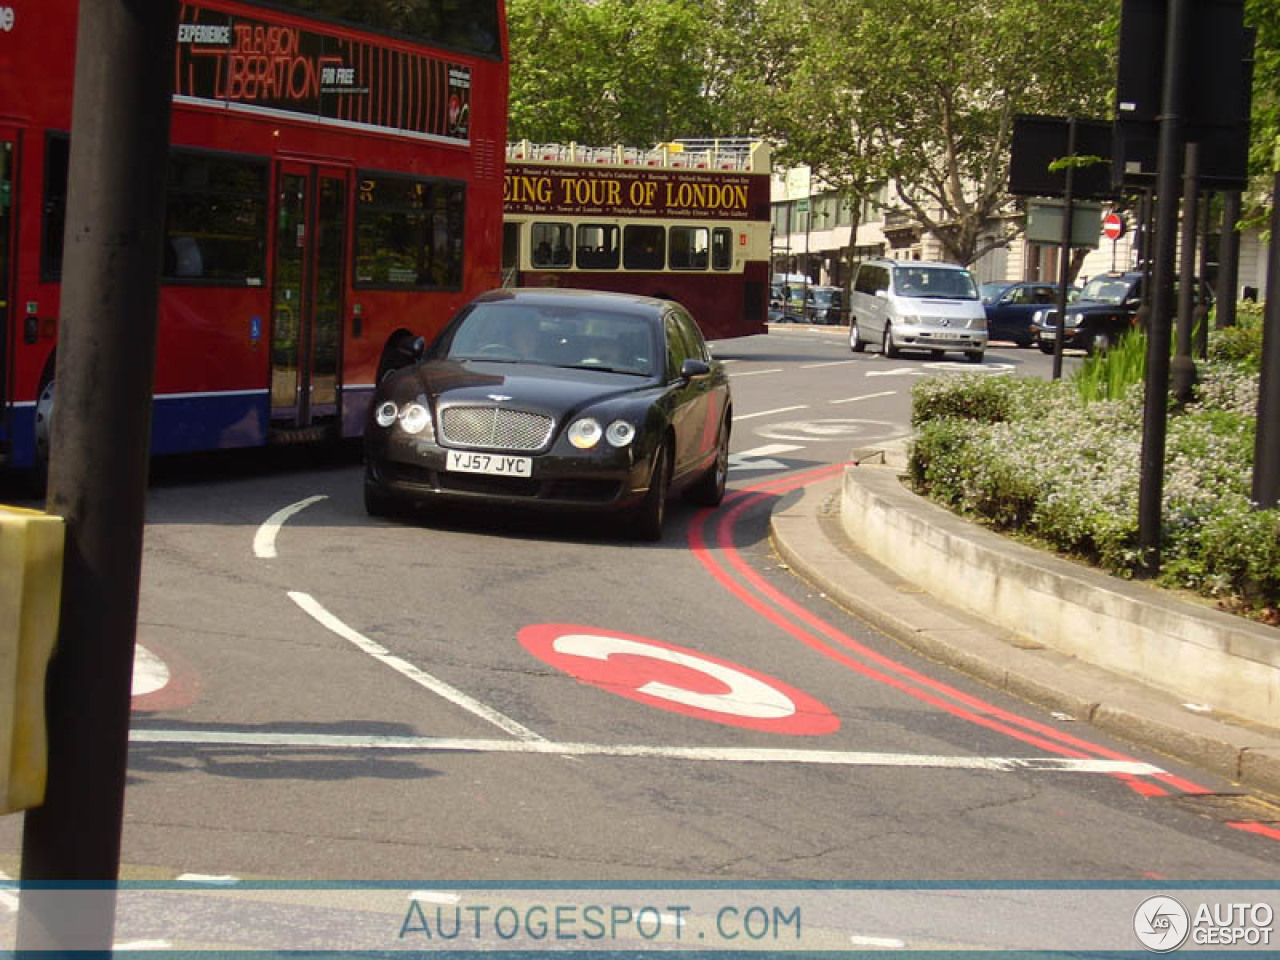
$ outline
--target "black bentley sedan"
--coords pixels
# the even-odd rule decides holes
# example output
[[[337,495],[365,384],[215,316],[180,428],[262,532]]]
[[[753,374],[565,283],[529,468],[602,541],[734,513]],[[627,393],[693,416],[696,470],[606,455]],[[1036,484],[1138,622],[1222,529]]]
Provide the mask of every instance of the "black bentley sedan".
[[[365,504],[370,515],[388,515],[401,506],[430,507],[451,502],[576,511],[607,511],[623,517],[637,539],[660,540],[668,496],[680,492],[697,504],[717,506],[725,494],[732,413],[729,380],[688,313],[675,302],[619,294],[574,290],[521,288],[484,293],[461,309],[419,360],[388,375],[376,388],[365,435]]]

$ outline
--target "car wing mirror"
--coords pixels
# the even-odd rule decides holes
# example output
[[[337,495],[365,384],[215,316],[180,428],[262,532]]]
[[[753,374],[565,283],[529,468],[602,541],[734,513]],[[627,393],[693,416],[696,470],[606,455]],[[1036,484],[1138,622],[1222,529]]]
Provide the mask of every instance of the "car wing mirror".
[[[684,360],[681,369],[681,379],[686,382],[698,377],[707,376],[711,371],[710,366],[704,361],[694,358],[688,358]]]

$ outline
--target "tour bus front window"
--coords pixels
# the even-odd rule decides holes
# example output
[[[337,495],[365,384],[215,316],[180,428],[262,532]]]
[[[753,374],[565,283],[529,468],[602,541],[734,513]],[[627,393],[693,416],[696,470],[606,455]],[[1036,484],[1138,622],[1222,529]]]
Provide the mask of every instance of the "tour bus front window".
[[[712,244],[712,267],[716,270],[728,270],[732,268],[733,246],[733,231],[727,228],[717,228],[713,231]]]

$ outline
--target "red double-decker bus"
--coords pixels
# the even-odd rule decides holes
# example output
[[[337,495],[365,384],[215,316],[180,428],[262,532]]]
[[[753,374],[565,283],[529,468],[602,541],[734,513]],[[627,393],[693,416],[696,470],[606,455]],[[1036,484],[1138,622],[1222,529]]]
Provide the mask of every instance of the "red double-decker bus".
[[[162,454],[358,435],[376,382],[416,336],[432,336],[471,295],[500,284],[501,194],[508,86],[503,0],[419,0],[395,22],[352,25],[327,16],[337,0],[302,0],[269,4],[236,0],[189,0],[180,6],[167,182],[136,184],[134,190],[165,190],[166,238],[159,304],[152,452]],[[47,454],[57,338],[77,12],[76,0],[0,0],[0,465],[37,467]]]
[[[767,332],[770,243],[770,152],[766,143],[748,140],[675,141],[652,149],[518,142],[508,144],[504,196],[503,283],[522,286],[562,286],[634,293],[680,301],[710,340]]]

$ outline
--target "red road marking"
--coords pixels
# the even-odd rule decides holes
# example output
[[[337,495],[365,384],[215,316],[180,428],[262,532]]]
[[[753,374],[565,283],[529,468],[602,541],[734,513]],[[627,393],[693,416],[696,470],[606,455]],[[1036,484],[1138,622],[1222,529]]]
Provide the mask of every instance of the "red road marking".
[[[745,563],[733,543],[733,528],[743,512],[768,497],[798,489],[844,469],[844,463],[789,477],[767,481],[731,495],[725,502],[739,501],[731,509],[719,512],[716,527],[717,547],[745,585],[733,577],[718,561],[705,540],[704,529],[713,511],[701,510],[690,524],[689,539],[691,549],[713,578],[753,610],[812,649],[869,678],[885,684],[963,719],[1058,755],[1078,758],[1090,755],[1131,762],[1133,758],[1002,709],[916,671],[866,647],[778,592]],[[1163,787],[1128,774],[1113,774],[1143,796],[1166,795]],[[1154,776],[1168,786],[1185,793],[1207,793],[1209,789],[1169,773]],[[852,652],[853,657],[828,645],[805,626]],[[890,676],[870,664],[898,675]]]
[[[801,691],[764,674],[710,655],[651,639],[585,626],[565,624],[540,624],[526,627],[518,633],[519,642],[530,654],[585,683],[647,705],[718,723],[778,734],[808,736],[829,734],[839,728],[839,720],[825,705]]]

